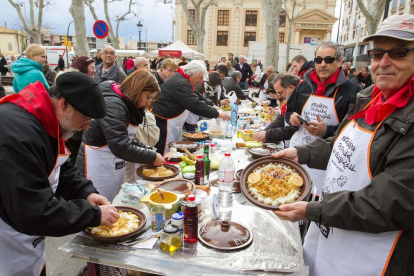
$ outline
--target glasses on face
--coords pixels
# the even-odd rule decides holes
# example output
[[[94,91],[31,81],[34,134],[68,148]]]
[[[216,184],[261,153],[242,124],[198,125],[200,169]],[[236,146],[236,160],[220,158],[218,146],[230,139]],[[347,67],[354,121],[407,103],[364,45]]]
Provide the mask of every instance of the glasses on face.
[[[88,117],[84,115],[83,116],[83,120],[84,120],[83,124],[91,123],[92,122],[92,118]]]
[[[414,50],[414,48],[409,48],[397,47],[389,50],[379,49],[381,48],[376,48],[369,50],[368,49],[368,54],[371,59],[382,59],[386,52],[388,55],[391,59],[400,59],[405,58],[408,54],[409,52]]]
[[[95,70],[96,72],[96,67],[88,67],[88,69],[94,72]]]
[[[165,70],[171,73],[174,73],[175,71],[171,69],[167,68],[169,69],[166,68]]]
[[[317,64],[321,64],[324,60],[326,64],[330,64],[334,62],[334,61],[338,59],[336,57],[328,56],[323,58],[319,56],[318,56],[314,58],[314,62]]]
[[[112,55],[112,56],[116,54],[112,51],[109,52],[105,51],[104,50],[103,55]]]
[[[147,101],[148,102],[153,102],[155,99],[155,97],[152,97],[147,94],[146,93]]]

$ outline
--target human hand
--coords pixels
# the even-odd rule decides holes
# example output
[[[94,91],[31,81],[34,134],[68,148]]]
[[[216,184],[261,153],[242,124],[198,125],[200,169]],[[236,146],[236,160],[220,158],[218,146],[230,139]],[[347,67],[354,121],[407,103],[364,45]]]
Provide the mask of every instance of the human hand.
[[[323,137],[325,133],[326,127],[326,126],[322,120],[320,118],[318,114],[317,117],[317,121],[319,122],[308,122],[309,126],[304,125],[304,127],[307,131],[309,134],[320,137]]]
[[[279,211],[274,211],[274,212],[279,218],[283,220],[287,220],[292,222],[296,222],[302,220],[306,218],[306,209],[308,204],[309,203],[304,201],[300,201],[294,203],[281,205],[279,208]]]
[[[161,154],[157,153],[156,159],[155,160],[153,164],[153,165],[157,166],[161,166],[163,165],[165,161]]]
[[[297,117],[298,115],[299,117],[299,114],[295,112],[290,116],[289,124],[292,126],[300,126],[301,124],[301,123]]]
[[[271,107],[268,107],[267,109],[267,113],[273,115],[275,114],[275,109]]]
[[[224,100],[220,100],[220,105],[223,105],[221,106],[225,105],[230,104],[230,100],[228,99],[222,99]]]
[[[109,205],[110,203],[107,199],[107,198],[103,196],[96,193],[92,193],[85,199],[90,203],[88,204],[95,205]]]
[[[120,214],[118,213],[116,208],[111,205],[102,205],[104,206],[99,206],[101,210],[101,221],[100,225],[109,227],[111,226],[119,220]]]
[[[231,119],[231,118],[230,114],[223,113],[219,113],[218,119],[219,118],[220,118],[227,121]]]
[[[246,82],[248,83],[249,82],[249,78],[246,78],[245,81]]]
[[[267,93],[267,90],[266,89],[262,89],[263,94],[264,93]]]
[[[266,131],[262,131],[255,133],[253,137],[253,140],[261,142],[265,142],[266,138]]]
[[[272,157],[275,158],[279,158],[284,157],[292,160],[296,162],[298,162],[298,156],[297,149],[295,148],[287,148],[289,149],[285,149],[274,154],[272,154]]]

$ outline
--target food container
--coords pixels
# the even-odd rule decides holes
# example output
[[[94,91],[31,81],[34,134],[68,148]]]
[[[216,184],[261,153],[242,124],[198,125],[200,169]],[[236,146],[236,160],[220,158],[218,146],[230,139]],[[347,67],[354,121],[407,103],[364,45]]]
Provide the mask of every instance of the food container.
[[[181,234],[180,234],[178,226],[168,224],[170,225],[165,226],[161,235],[160,244],[161,249],[171,254],[172,254],[181,247]]]
[[[210,140],[215,139],[213,138],[222,139],[224,137],[224,133],[221,131],[217,130],[214,130],[210,131]]]
[[[162,206],[166,209],[165,218],[166,220],[170,219],[172,214],[176,212],[178,208],[180,200],[186,196],[183,194],[178,194],[160,189],[158,189],[150,194],[141,199],[141,202],[146,204],[150,210],[154,207],[158,206]],[[163,193],[164,199],[163,201],[162,199],[158,191],[158,190]]]
[[[186,199],[182,199],[180,202],[180,209],[182,213],[183,211],[183,214],[189,201]],[[198,213],[202,212],[201,211],[201,206],[202,198],[200,198],[196,196],[195,202],[196,202],[198,209]]]
[[[256,132],[251,130],[244,130],[242,133],[242,137],[244,141],[253,141],[253,137]]]

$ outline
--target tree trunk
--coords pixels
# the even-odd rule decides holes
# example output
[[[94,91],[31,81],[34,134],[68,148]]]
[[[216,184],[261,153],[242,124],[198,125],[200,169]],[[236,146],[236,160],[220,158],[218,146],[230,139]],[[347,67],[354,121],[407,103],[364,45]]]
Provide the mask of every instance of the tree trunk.
[[[112,45],[114,49],[119,49],[119,42],[118,38],[114,35],[114,33],[111,21],[108,10],[108,0],[104,0],[104,10],[105,14],[106,22],[108,25],[109,31],[108,36],[111,41]],[[117,56],[117,60],[120,67],[122,67],[123,63],[122,57],[121,56]]]
[[[281,8],[282,1],[278,0],[262,0],[262,9],[264,12],[264,16],[266,31],[266,42],[265,59],[264,68],[267,68],[269,66],[273,66],[279,71],[278,67],[279,55],[279,19]]]
[[[83,0],[72,0],[72,2],[69,10],[74,20],[77,45],[77,53],[78,55],[82,55],[89,56],[89,49],[87,41],[86,33],[85,14]]]
[[[10,4],[14,7],[18,14],[18,16],[23,26],[23,29],[27,35],[31,37],[32,41],[37,44],[41,44],[41,36],[42,18],[43,14],[44,2],[43,0],[39,0],[37,4],[38,6],[38,14],[37,19],[38,21],[36,25],[36,22],[34,6],[34,0],[30,0],[29,3],[30,7],[29,8],[30,23],[29,25],[22,13],[20,3],[18,2],[13,2],[12,0],[8,0]]]
[[[201,31],[197,31],[196,42],[197,40],[197,50],[199,53],[203,53],[203,48],[205,33]]]
[[[292,20],[289,20],[288,35],[287,41],[286,58],[286,67],[290,62],[290,52],[291,38],[291,34],[292,24],[293,24]]]
[[[358,5],[360,8],[363,14],[366,17],[367,27],[366,29],[369,36],[375,33],[378,26],[382,19],[385,7],[386,1],[387,0],[380,0],[368,1],[368,6],[366,7],[362,1],[363,0],[357,0]]]

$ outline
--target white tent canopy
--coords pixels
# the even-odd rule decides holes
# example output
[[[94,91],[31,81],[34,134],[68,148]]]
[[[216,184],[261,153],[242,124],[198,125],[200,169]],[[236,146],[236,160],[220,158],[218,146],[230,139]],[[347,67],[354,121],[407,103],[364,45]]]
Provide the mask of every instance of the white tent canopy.
[[[205,55],[196,51],[192,49],[181,41],[182,40],[178,40],[173,43],[163,48],[161,48],[157,50],[150,51],[150,55],[151,57],[155,57],[159,56],[158,51],[158,50],[175,51],[180,51],[182,52],[182,56],[186,58],[199,58],[204,59]]]
[[[144,50],[116,50],[116,55],[119,56],[134,56],[147,57],[147,58],[151,56]],[[95,49],[91,50],[90,49],[90,53],[96,53],[97,50]]]

